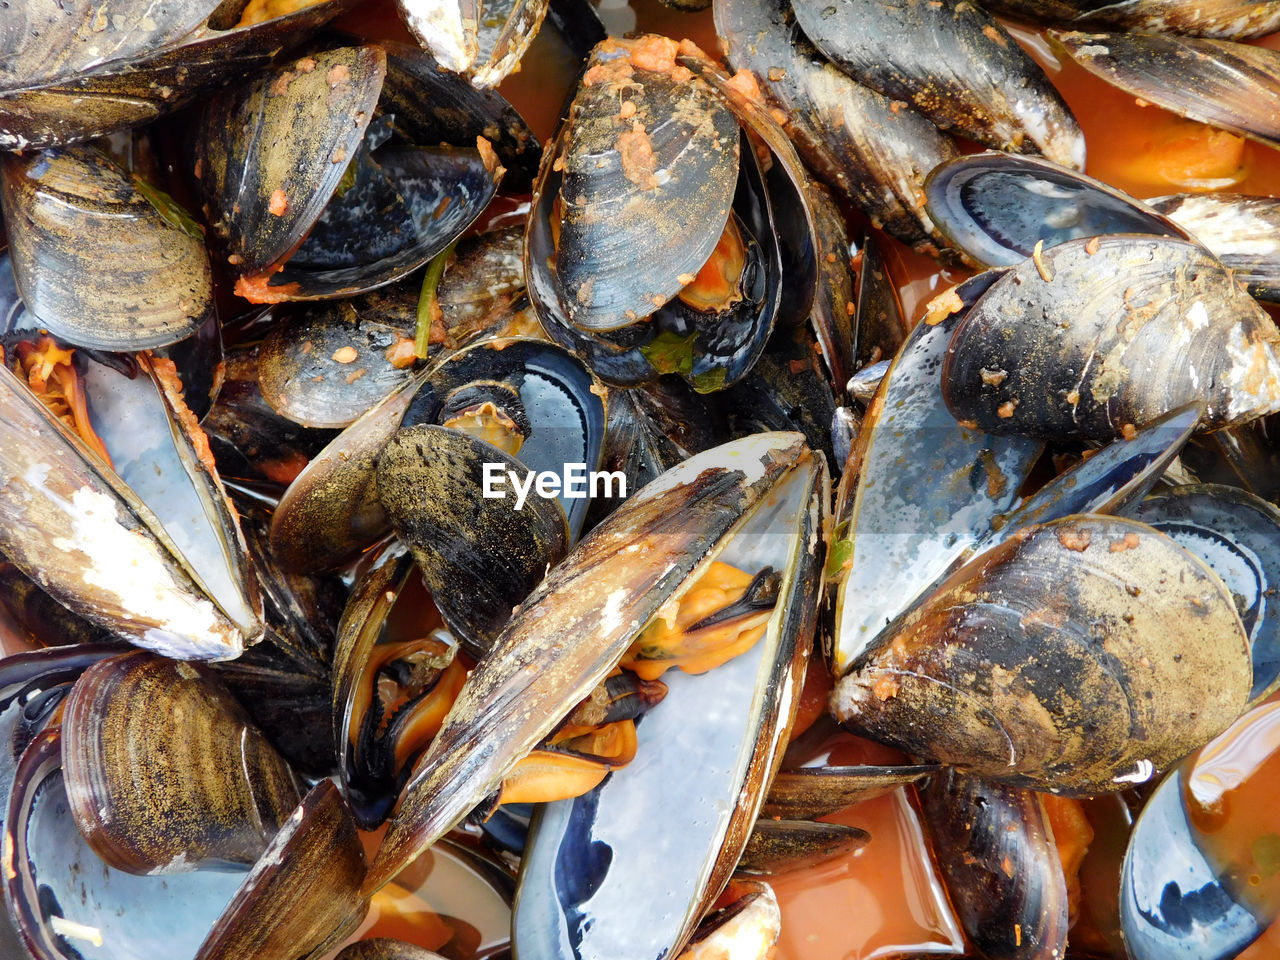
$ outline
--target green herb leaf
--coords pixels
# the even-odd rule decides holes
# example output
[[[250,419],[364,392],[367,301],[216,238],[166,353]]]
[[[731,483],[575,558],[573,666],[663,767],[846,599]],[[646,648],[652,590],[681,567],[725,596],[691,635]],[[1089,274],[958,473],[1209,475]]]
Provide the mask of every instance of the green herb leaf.
[[[200,226],[185,208],[166,192],[150,184],[135,174],[133,178],[136,188],[167,223],[194,239],[204,241],[204,233]]]
[[[418,358],[426,358],[429,352],[430,336],[432,324],[440,312],[438,301],[438,287],[456,245],[456,240],[430,261],[424,273],[416,316],[415,353]]]
[[[348,190],[355,186],[357,178],[357,168],[360,157],[358,153],[348,164],[339,182],[334,195],[341,198]]]
[[[835,540],[831,545],[828,551],[827,560],[824,574],[827,580],[834,580],[842,574],[845,563],[852,558],[854,545],[852,540]]]
[[[657,335],[648,343],[639,347],[640,351],[659,374],[672,373],[687,376],[692,372],[693,358],[693,346],[697,333],[686,336],[681,336],[669,330]]]
[[[726,368],[720,367],[692,377],[690,381],[695,391],[701,393],[709,393],[717,391],[723,388],[727,373]]]

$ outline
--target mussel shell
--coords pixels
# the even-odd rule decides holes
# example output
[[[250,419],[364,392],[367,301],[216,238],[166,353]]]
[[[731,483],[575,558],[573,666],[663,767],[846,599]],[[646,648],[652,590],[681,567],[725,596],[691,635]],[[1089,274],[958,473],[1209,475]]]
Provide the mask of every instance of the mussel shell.
[[[1208,484],[1177,486],[1140,502],[1127,515],[1153,526],[1202,559],[1220,576],[1237,600],[1238,609],[1251,644],[1254,682],[1250,700],[1258,703],[1280,687],[1280,619],[1273,608],[1280,579],[1280,510],[1263,499],[1233,487]]]
[[[879,243],[874,235],[869,231],[863,235],[855,299],[854,338],[857,366],[862,369],[871,364],[887,363],[897,354],[909,331],[910,325],[904,316],[897,288],[893,282],[885,265]],[[856,398],[851,379],[848,391]]]
[[[383,446],[399,427],[405,412],[426,375],[422,371],[360,417],[319,452],[289,486],[272,515],[270,542],[272,553],[284,568],[298,572],[313,572],[333,568],[353,558],[390,531],[389,522],[377,496],[375,476],[376,459]]]
[[[58,729],[42,733],[24,753],[5,818],[5,848],[13,853],[12,870],[5,875],[5,899],[26,947],[36,960],[137,960],[141,957],[192,958],[200,939],[235,892],[243,876],[237,872],[206,870],[188,874],[150,877],[122,873],[103,863],[81,836],[73,820],[61,766],[61,743]],[[68,930],[63,921],[79,925]]]
[[[927,209],[939,228],[956,247],[982,266],[1014,266],[1031,256],[1038,241],[1048,248],[1064,241],[1113,233],[1147,234],[1194,239],[1182,226],[1148,206],[1095,179],[1042,159],[990,152],[959,157],[933,169],[925,183]]]
[[[1273,146],[1280,145],[1280,51],[1230,41],[1145,34],[1054,32],[1049,33],[1053,42],[1086,69],[1131,94],[1188,118],[1251,137]]]
[[[636,634],[714,552],[719,542],[795,465],[805,452],[799,434],[765,434],[722,446],[685,462],[632,496],[575,548],[533,591],[464,686],[446,722],[414,773],[369,874],[365,890],[377,889],[487,796],[520,758],[528,753],[620,660]],[[476,730],[504,729],[503,737],[476,736]]]
[[[885,376],[863,422],[842,479],[831,549],[840,564],[829,573],[838,583],[835,642],[829,654],[835,676],[842,675],[856,656],[963,554],[990,534],[998,517],[1015,504],[1019,490],[1040,453],[1041,444],[1018,437],[996,437],[958,425],[941,400],[939,378],[948,339],[959,318],[930,316],[915,327]],[[995,281],[993,274],[982,274],[954,290],[955,304],[963,309]]]
[[[252,573],[237,515],[207,454],[202,454],[203,438],[191,423],[192,418],[173,379],[173,371],[162,359],[139,355],[136,375],[131,378],[93,359],[86,363],[82,386],[99,434],[118,476],[156,516],[210,598],[252,637],[261,632],[262,600]]]
[[[1246,284],[1254,297],[1271,301],[1280,300],[1280,200],[1268,197],[1227,194],[1186,194],[1150,200],[1150,206],[1195,236],[1233,271],[1237,280]]]
[[[346,947],[334,960],[445,960],[441,955],[422,947],[403,941],[386,938],[376,938],[358,941]]]
[[[1276,823],[1269,801],[1276,763],[1278,705],[1271,703],[1252,710],[1198,754],[1172,771],[1152,794],[1132,830],[1123,863],[1119,895],[1120,924],[1128,955],[1136,960],[1218,960],[1255,953],[1261,957],[1270,951],[1264,946],[1253,952],[1245,948],[1265,934],[1275,919],[1274,899],[1268,895],[1268,830]]]
[[[207,596],[152,512],[4,366],[0,365],[0,489],[0,551],[38,584],[83,617],[139,644],[175,657],[214,659],[235,657],[257,634],[250,634]]]
[[[983,956],[992,960],[1065,956],[1068,927],[1068,893],[1059,853],[1042,806],[1035,792],[984,781],[950,769],[934,774],[926,788],[919,790],[926,825],[932,837],[932,848],[965,931]]]
[[[1067,167],[1084,168],[1084,137],[1071,112],[1042,70],[984,8],[957,0],[907,4],[879,0],[796,0],[791,6],[806,36],[830,59],[855,80],[892,99],[910,103],[934,123],[996,149],[1041,154]]]
[[[454,74],[445,71],[422,49],[394,42],[383,42],[387,57],[387,74],[379,107],[381,112],[391,115],[396,141],[422,145],[473,144],[478,136],[485,137],[508,172],[503,182],[508,189],[527,191],[536,173],[542,147],[530,127],[507,100],[494,90],[482,90]]]
[[[488,497],[484,476],[489,464],[500,464],[502,475],[528,473],[530,468],[491,445],[454,429],[425,424],[400,429],[388,442],[377,459],[377,494],[398,537],[410,547],[446,623],[475,650],[488,651],[516,608],[550,569],[563,558],[571,543],[567,519],[557,501],[533,495],[517,509],[515,492],[504,482],[501,497]]]
[[[986,548],[1027,526],[1081,513],[1124,513],[1126,508],[1142,500],[1164,473],[1199,423],[1201,408],[1198,402],[1176,410],[1152,422],[1133,438],[1115,441],[1051,480],[1006,515],[999,518],[991,534],[981,545]]]
[[[239,960],[248,956],[264,960],[295,960],[322,956],[342,942],[359,925],[369,905],[357,894],[366,869],[365,851],[345,800],[330,779],[317,784],[285,821],[199,949],[195,960]]]
[[[253,862],[300,799],[295,776],[224,687],[205,668],[159,658],[139,650],[99,663],[84,672],[66,702],[63,726],[63,765],[72,812],[85,839],[112,867],[134,873],[168,873],[192,870],[205,863]]]
[[[356,185],[342,194],[334,193],[300,245],[280,270],[252,293],[264,300],[286,299],[309,300],[342,297],[387,284],[408,274],[441,252],[479,217],[495,194],[504,172],[488,145],[478,137],[479,147],[383,147],[371,156],[361,151]]]
[[[843,824],[812,821],[777,820],[762,818],[757,821],[737,866],[737,873],[753,876],[771,876],[801,869],[810,869],[831,858],[852,853],[865,846],[870,836],[865,830]]]
[[[412,365],[393,364],[388,357],[391,346],[414,335],[413,312],[386,311],[386,300],[378,290],[346,300],[309,304],[297,310],[274,309],[282,321],[258,348],[259,385],[264,398],[278,414],[309,428],[344,428],[412,376]],[[417,278],[401,285],[406,307],[417,308]],[[350,359],[346,349],[356,351]]]
[[[993,11],[1017,19],[1063,26],[1087,25],[1121,28],[1140,33],[1166,33],[1241,39],[1260,36],[1274,32],[1280,25],[1280,8],[1271,0],[1129,0],[1120,4],[1103,0],[989,0],[985,5]]]
[[[398,8],[405,23],[421,45],[440,65],[441,69],[457,73],[465,71],[471,67],[479,53],[478,23],[480,16],[480,0],[397,0]]]
[[[215,97],[205,110],[197,150],[199,174],[212,228],[225,239],[239,270],[255,275],[280,262],[302,242],[338,186],[350,160],[355,158],[378,101],[386,71],[386,55],[381,47],[369,44],[318,52],[256,78],[249,84]]]
[[[716,558],[740,569],[757,570],[768,564],[784,574],[765,637],[749,650],[701,676],[667,671],[667,696],[637,723],[638,756],[586,796],[544,805],[535,818],[524,855],[513,928],[515,954],[572,960],[630,955],[651,959],[675,956],[720,891],[748,843],[769,774],[778,764],[789,718],[783,707],[797,693],[817,615],[819,548],[811,538],[821,525],[826,483],[821,460],[811,454],[775,483],[768,499],[744,517],[720,547]],[[685,463],[718,462],[734,445],[795,434],[760,434]],[[642,810],[664,810],[664,839],[657,843]],[[664,485],[662,477],[647,489]]]
[[[829,191],[819,183],[810,183],[809,200],[815,226],[818,283],[812,309],[808,320],[819,345],[833,392],[841,392],[854,368],[857,343],[854,324],[855,306],[854,291],[856,280],[851,263],[851,246],[843,215]]]
[[[721,0],[714,4],[715,27],[733,68],[750,70],[759,78],[765,93],[789,118],[788,130],[810,166],[821,179],[868,214],[874,224],[916,249],[937,251],[946,244],[923,209],[920,191],[928,171],[958,154],[950,140],[911,108],[895,108],[889,99],[852,81],[822,57],[803,34],[787,5],[779,0]]]
[[[402,419],[404,425],[444,423],[451,404],[473,385],[490,385],[515,395],[528,421],[528,433],[517,455],[519,463],[536,472],[549,471],[561,472],[566,464],[585,464],[588,470],[595,470],[600,461],[607,418],[604,392],[579,359],[551,343],[521,338],[483,340],[454,354],[429,372]],[[583,527],[588,501],[561,491],[558,500],[569,522],[570,540],[576,539]]]
[[[210,263],[198,227],[180,227],[142,194],[124,171],[87,146],[5,157],[0,165],[0,190],[17,286],[28,309],[54,334],[76,345],[114,351],[134,351],[174,343],[192,334],[214,316]]]
[[[1063,243],[1010,269],[965,316],[953,334],[943,370],[943,393],[954,416],[987,432],[1055,438],[1111,439],[1185,404],[1203,400],[1207,428],[1244,422],[1280,408],[1280,334],[1269,317],[1218,261],[1197,246],[1182,240],[1115,235]]]
[[[975,557],[885,631],[883,643],[861,656],[832,696],[838,718],[876,739],[993,780],[1073,796],[1115,791],[1143,781],[1224,730],[1246,704],[1252,682],[1247,639],[1229,592],[1208,566],[1152,527],[1121,518],[1082,515],[1023,529],[1010,540]],[[1213,677],[1214,697],[1204,697],[1205,677]]]
[[[781,933],[782,919],[776,896],[770,886],[763,881],[735,880],[725,896],[735,898],[727,905],[703,918],[685,950],[680,955],[679,960],[768,960],[775,952],[775,946]]]
[[[104,135],[150,121],[190,101],[201,92],[268,64],[284,46],[293,45],[352,4],[352,0],[324,0],[289,13],[247,26],[236,25],[243,2],[181,4],[183,17],[199,13],[204,26],[170,41],[151,43],[143,36],[134,36],[135,48],[92,66],[82,58],[77,64],[59,63],[57,57],[45,59],[37,39],[31,50],[18,52],[18,61],[39,57],[54,67],[61,79],[46,80],[39,86],[0,93],[0,147],[16,150],[63,144]],[[39,35],[70,52],[92,37],[101,53],[101,39],[116,28],[109,20],[105,30],[68,36],[63,30],[76,26],[74,17],[59,17],[53,27],[29,33],[27,42]],[[133,13],[121,14],[116,6],[111,17],[133,18]],[[155,10],[147,6],[141,13],[144,23]],[[7,21],[3,26],[17,26],[19,21]]]
[[[663,71],[640,67],[640,44],[669,44],[674,57],[675,44],[662,37],[638,41],[607,40],[594,51],[585,78],[569,111],[564,154],[557,161],[564,171],[559,191],[562,215],[555,265],[555,281],[561,303],[571,323],[584,331],[608,331],[635,323],[675,296],[700,270],[716,246],[729,213],[738,176],[739,139],[737,121],[721,97],[704,80],[679,75],[673,60]],[[619,98],[635,105],[634,115],[622,117]]]
[[[0,27],[0,91],[23,90],[71,78],[113,61],[127,61],[172,44],[205,23],[218,6],[220,0],[202,0],[159,7],[147,2],[123,3],[113,6],[109,15],[105,10],[87,8],[69,11],[54,0],[33,0],[9,11]]]
[[[862,765],[858,766],[798,768],[780,771],[774,778],[761,811],[762,816],[793,820],[811,820],[837,811],[856,803],[885,794],[901,786],[917,782],[940,768],[933,765],[918,764],[895,766]]]

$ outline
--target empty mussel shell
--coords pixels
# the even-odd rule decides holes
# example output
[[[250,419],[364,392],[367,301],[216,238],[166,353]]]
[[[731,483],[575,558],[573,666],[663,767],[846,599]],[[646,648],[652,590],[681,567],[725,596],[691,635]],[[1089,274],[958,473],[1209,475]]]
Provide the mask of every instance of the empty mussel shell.
[[[0,187],[13,267],[23,302],[43,327],[74,345],[127,352],[174,343],[192,334],[214,315],[211,270],[200,229],[185,213],[162,209],[154,191],[90,147],[74,147],[5,157],[0,165]]]
[[[1206,429],[1238,424],[1280,409],[1280,331],[1221,263],[1193,243],[1169,238],[1116,235],[1063,242],[1008,270],[955,326],[943,369],[943,394],[956,419],[987,432],[1053,438],[1112,439],[1186,403],[1203,401]]]
[[[875,739],[993,780],[1071,795],[1116,791],[1145,780],[1225,729],[1246,705],[1252,680],[1247,638],[1229,591],[1207,565],[1154,528],[1123,518],[1080,515],[1025,529],[961,567],[914,609],[886,629],[881,643],[861,656],[832,696],[838,718]],[[1212,677],[1216,696],[1204,698],[1205,677]]]
[[[82,616],[134,642],[175,657],[211,659],[233,658],[261,634],[260,622],[239,623],[213,601],[150,509],[4,366],[0,365],[0,512],[0,552],[48,592]]]
[[[856,440],[841,483],[828,566],[829,575],[836,583],[836,634],[829,654],[834,675],[839,676],[886,626],[969,549],[989,535],[999,516],[1015,505],[1018,491],[1041,452],[1041,444],[1019,437],[996,437],[957,423],[943,403],[938,384],[949,335],[965,311],[996,278],[985,273],[939,298],[937,310],[917,324],[881,382]]]
[[[1038,242],[1048,248],[1069,240],[1113,233],[1149,234],[1192,239],[1187,229],[1146,205],[1097,180],[1043,159],[990,152],[964,156],[940,165],[930,173],[925,185],[929,215],[953,244],[978,263],[988,267],[1016,265],[1032,255]]]
[[[1246,949],[1272,926],[1277,915],[1272,851],[1277,824],[1272,802],[1277,766],[1276,745],[1280,740],[1280,705],[1271,703],[1252,710],[1166,777],[1148,800],[1131,833],[1122,868],[1119,909],[1126,951],[1135,960],[1218,960],[1245,955]]]
[[[63,725],[63,763],[71,811],[82,834],[103,860],[118,869],[134,873],[169,873],[193,870],[206,863],[250,863],[256,859],[299,800],[298,781],[220,682],[207,669],[136,651],[94,665],[81,676],[66,703]]]

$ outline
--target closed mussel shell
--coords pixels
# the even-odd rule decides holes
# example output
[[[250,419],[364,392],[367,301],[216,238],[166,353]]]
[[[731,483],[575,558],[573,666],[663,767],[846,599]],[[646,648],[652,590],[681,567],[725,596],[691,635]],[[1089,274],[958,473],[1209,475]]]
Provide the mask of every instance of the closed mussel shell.
[[[1229,591],[1203,562],[1151,527],[1125,519],[1083,515],[1023,529],[1010,540],[974,558],[884,632],[884,641],[857,660],[832,697],[837,717],[847,724],[907,751],[995,780],[1078,796],[1118,790],[1146,779],[1222,731],[1246,705],[1252,680],[1247,638]],[[1213,677],[1215,697],[1204,698],[1205,677]]]
[[[956,419],[991,433],[1054,438],[1111,439],[1187,403],[1205,402],[1204,423],[1209,429],[1244,422],[1280,409],[1280,335],[1271,319],[1215,258],[1189,242],[1167,238],[1116,235],[1065,242],[1019,264],[997,281],[954,329],[943,370],[943,394]]]
[[[1192,234],[1234,271],[1236,279],[1248,286],[1252,296],[1271,301],[1280,300],[1280,201],[1273,197],[1232,194],[1184,194],[1150,200],[1149,205]]]
[[[1100,3],[1095,0],[990,0],[984,5],[993,11],[1016,19],[1063,26],[1083,25],[1126,29],[1141,33],[1163,33],[1236,39],[1246,39],[1274,32],[1280,25],[1280,6],[1271,0],[1129,0],[1123,3]]]
[[[120,167],[89,147],[75,147],[6,157],[0,165],[0,193],[18,288],[27,307],[49,331],[76,345],[114,351],[135,351],[174,343],[197,331],[213,314],[211,269],[201,233],[189,217],[163,210]]]
[[[183,872],[210,862],[251,862],[259,856],[300,798],[295,776],[219,681],[203,668],[137,651],[101,662],[85,672],[66,701],[63,728],[63,763],[72,813],[81,832],[99,855],[115,868],[135,873]]]
[[[728,216],[737,179],[739,139],[737,120],[710,86],[674,63],[675,43],[664,38],[649,37],[636,41],[607,40],[594,50],[582,84],[570,110],[560,195],[562,216],[556,262],[556,279],[561,301],[572,323],[588,331],[612,330],[633,323],[672,298],[695,276],[714,250]]]

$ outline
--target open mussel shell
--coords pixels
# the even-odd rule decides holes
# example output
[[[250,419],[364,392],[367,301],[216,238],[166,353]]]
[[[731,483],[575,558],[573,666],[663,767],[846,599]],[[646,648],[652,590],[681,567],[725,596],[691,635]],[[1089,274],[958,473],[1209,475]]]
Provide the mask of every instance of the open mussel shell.
[[[1248,136],[1273,146],[1280,145],[1280,51],[1230,41],[1149,34],[1053,32],[1049,35],[1056,46],[1089,71],[1137,97],[1185,117]]]
[[[180,553],[200,579],[211,599],[248,633],[261,631],[262,603],[237,515],[204,447],[204,437],[187,407],[172,361],[140,354],[136,359],[137,375],[131,378],[106,365],[92,360],[87,361],[82,386],[116,473],[155,515]]]
[[[425,948],[404,941],[387,938],[376,938],[358,941],[346,947],[334,960],[445,960],[441,955]]]
[[[1096,0],[990,0],[984,5],[993,11],[1017,19],[1052,25],[1106,27],[1130,30],[1137,33],[1167,33],[1235,39],[1245,39],[1266,35],[1280,28],[1280,8],[1271,0],[1129,0],[1123,3],[1109,3]]]
[[[494,90],[483,90],[440,68],[438,63],[419,48],[392,42],[382,42],[387,55],[387,73],[379,108],[384,115],[390,115],[395,138],[400,142],[426,145],[473,144],[480,135],[488,140],[507,173],[502,182],[505,188],[526,192],[536,174],[541,154],[541,145],[529,126],[509,102]]]
[[[1125,508],[1142,500],[1162,476],[1199,424],[1201,406],[1195,403],[1174,411],[1148,424],[1131,439],[1117,440],[1060,474],[1024,500],[1011,512],[997,519],[991,535],[981,542],[984,549],[1014,534],[1023,527],[1081,513],[1125,513]]]
[[[729,213],[737,178],[739,146],[738,124],[723,100],[707,83],[674,64],[675,43],[651,36],[640,41],[607,40],[595,50],[567,118],[563,153],[556,162],[563,174],[557,193],[561,206],[554,275],[560,301],[572,324],[585,331],[606,331],[624,327],[649,314],[675,296],[696,275],[714,251]],[[632,108],[621,108],[620,95]]]
[[[122,481],[4,367],[0,366],[0,505],[0,552],[51,594],[80,615],[136,643],[177,658],[224,659],[236,656],[262,632],[260,623],[240,623],[213,601],[155,516]]]
[[[81,677],[66,702],[63,726],[63,763],[72,815],[87,841],[112,867],[134,873],[168,873],[192,870],[206,863],[254,862],[300,799],[295,776],[223,686],[204,668],[160,658],[137,650],[92,666]]]
[[[403,428],[392,437],[378,458],[377,494],[398,537],[410,547],[445,621],[473,650],[489,650],[514,609],[570,548],[568,521],[557,500],[534,495],[517,507],[517,493],[504,483],[501,496],[488,496],[485,475],[497,463],[504,477],[530,473],[529,467],[490,444],[458,430],[427,424]]]
[[[1121,927],[1128,955],[1136,960],[1222,960],[1251,953],[1245,949],[1265,933],[1277,919],[1273,843],[1277,823],[1272,802],[1277,764],[1276,745],[1280,740],[1280,705],[1272,703],[1255,708],[1192,758],[1170,773],[1151,796],[1133,828],[1123,863],[1119,901]],[[1264,947],[1256,952],[1261,957],[1271,952]]]
[[[774,948],[781,934],[782,918],[776,896],[768,883],[756,880],[735,879],[726,891],[727,905],[704,917],[678,960],[717,960],[724,957],[733,960],[768,960],[775,952]]]
[[[4,844],[12,855],[11,870],[5,874],[5,899],[27,949],[36,960],[136,960],[140,957],[162,956],[185,959],[193,957],[200,941],[234,894],[243,877],[239,872],[210,870],[156,877],[131,875],[108,867],[84,841],[72,817],[62,770],[60,732],[55,729],[41,734],[24,753],[6,811]]]
[[[812,459],[798,434],[764,434],[721,446],[684,462],[629,498],[557,565],[518,609],[488,655],[472,673],[437,737],[416,769],[370,871],[366,891],[379,888],[490,794],[520,759],[529,753],[579,701],[606,677],[659,608],[709,566],[726,535],[738,527],[793,470]],[[503,737],[477,735],[477,731],[503,729]]]
[[[74,147],[6,157],[0,165],[0,191],[15,277],[26,307],[54,334],[78,346],[126,352],[172,344],[192,334],[214,315],[211,270],[201,231],[190,218],[162,210],[120,167],[89,147]]]
[[[967,313],[952,335],[942,375],[946,404],[959,421],[989,432],[1053,438],[1112,439],[1179,406],[1200,400],[1205,404],[1204,425],[1210,429],[1241,423],[1280,409],[1280,331],[1222,264],[1195,244],[1168,238],[1115,235],[1065,242],[1009,269]]]
[[[1280,200],[1269,197],[1228,194],[1186,194],[1150,200],[1150,206],[1195,236],[1233,271],[1237,280],[1246,284],[1253,296],[1270,301],[1280,300]]]
[[[185,104],[200,93],[270,62],[284,46],[295,44],[352,4],[350,0],[322,0],[274,17],[242,20],[251,7],[242,0],[219,4],[205,0],[159,9],[148,3],[114,4],[109,15],[94,7],[68,15],[61,7],[51,16],[35,9],[53,6],[42,1],[27,5],[1,26],[0,83],[0,148],[17,150],[70,143],[146,123]],[[22,13],[30,19],[44,18],[38,29],[26,29]]]
[[[1048,247],[1070,240],[1112,233],[1146,234],[1193,239],[1183,225],[1098,180],[1043,159],[991,152],[958,157],[932,170],[925,184],[928,214],[953,244],[981,266],[1014,266],[1031,256],[1038,242]]]
[[[1250,643],[1254,680],[1250,701],[1259,702],[1280,687],[1280,620],[1274,608],[1277,587],[1280,583],[1280,511],[1272,504],[1243,490],[1215,484],[1177,486],[1142,501],[1128,511],[1129,516],[1155,527],[1207,563],[1220,576],[1234,597]]]
[[[987,960],[1065,956],[1068,927],[1068,893],[1059,853],[1039,797],[1031,791],[981,780],[949,768],[934,774],[919,794],[932,847],[958,916],[970,940]]]
[[[942,132],[915,111],[894,105],[889,99],[853,81],[819,53],[801,31],[788,5],[780,0],[720,0],[714,4],[715,27],[733,68],[754,72],[768,98],[788,115],[788,132],[796,139],[797,147],[815,173],[840,194],[865,211],[875,224],[916,249],[936,252],[946,244],[923,209],[920,193],[926,174],[938,164],[957,155],[956,148]]]
[[[380,451],[402,424],[439,423],[450,399],[475,381],[505,384],[504,390],[515,393],[530,418],[530,432],[519,452],[520,463],[531,470],[562,472],[565,464],[585,464],[590,471],[600,462],[606,411],[594,380],[582,364],[560,348],[542,341],[515,338],[507,340],[481,341],[414,377],[353,423],[312,460],[285,493],[272,518],[271,541],[273,554],[289,569],[308,571],[327,569],[347,561],[391,531],[390,522],[377,496],[376,463]],[[564,496],[561,503],[568,517],[572,537],[582,528],[588,501]]]
[[[375,478],[377,457],[388,440],[398,430],[405,412],[426,375],[424,370],[399,387],[343,431],[317,454],[287,488],[273,513],[269,537],[272,554],[285,569],[301,572],[312,572],[334,568],[353,558],[390,531],[389,522],[377,496]]]
[[[759,504],[745,504],[739,519],[713,546],[715,559],[745,571],[773,567],[784,575],[765,636],[748,651],[702,675],[666,672],[667,696],[637,724],[637,757],[585,796],[545,805],[535,818],[523,859],[513,929],[516,954],[551,958],[674,957],[727,880],[744,849],[763,798],[766,781],[779,760],[790,717],[786,706],[798,689],[817,612],[819,554],[811,538],[821,526],[826,473],[819,458],[781,445],[796,434],[758,434],[698,456],[660,478],[638,495],[653,503],[657,490],[697,469],[725,471],[731,452],[766,463],[764,450],[775,449],[768,474],[783,469]],[[657,844],[641,810],[663,809],[665,841]],[[641,599],[625,588],[618,591],[623,609]],[[676,546],[670,532],[659,539],[667,559]],[[630,500],[606,522],[606,529],[622,519]],[[653,590],[642,601],[646,607],[665,591]],[[600,843],[612,851],[608,858],[599,857]],[[655,499],[662,503],[681,486]],[[739,472],[728,470],[721,484]]]
[[[324,956],[355,930],[368,907],[358,892],[366,869],[365,851],[345,800],[332,781],[325,779],[314,787],[285,821],[197,952],[195,960],[239,960],[248,956],[261,960],[294,960]]]
[[[1229,591],[1205,563],[1153,528],[1122,518],[1082,515],[1028,528],[962,566],[917,606],[885,630],[881,643],[859,657],[832,697],[838,719],[873,738],[995,781],[1071,795],[1116,791],[1145,780],[1224,730],[1246,705],[1252,680],[1247,638]],[[1213,677],[1215,697],[1205,701],[1205,677]]]
[[[952,306],[962,313],[994,280],[992,274],[982,274],[951,292],[940,315],[932,314],[915,327],[883,379],[857,438],[842,480],[828,568],[836,583],[836,634],[830,655],[835,676],[840,676],[881,630],[968,550],[988,536],[998,517],[1015,505],[1019,489],[1040,454],[1042,444],[1019,437],[996,437],[958,424],[942,402],[938,378],[950,335],[960,318],[946,313]]]
[[[371,126],[387,73],[387,55],[381,46],[368,44],[316,52],[268,73],[237,90],[218,96],[206,109],[196,150],[204,198],[214,230],[224,239],[241,274],[236,291],[258,302],[292,299],[326,299],[357,293],[395,280],[427,261],[470,225],[491,199],[502,173],[497,156],[481,137],[464,148],[383,144],[391,129],[388,117]]]
[[[1041,154],[1066,167],[1084,168],[1085,140],[1070,110],[1039,67],[985,9],[957,0],[920,4],[900,4],[876,0],[798,0],[791,6],[808,39],[853,79],[894,100],[909,103],[943,130],[950,129],[995,149]]]

